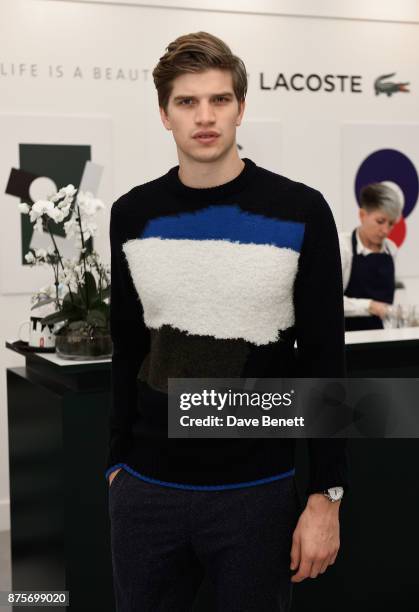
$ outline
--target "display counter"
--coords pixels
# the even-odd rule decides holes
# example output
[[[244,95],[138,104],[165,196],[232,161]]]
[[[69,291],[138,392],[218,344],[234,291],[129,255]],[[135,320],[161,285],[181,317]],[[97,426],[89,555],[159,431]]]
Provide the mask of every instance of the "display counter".
[[[80,612],[91,611],[114,612],[112,576],[107,505],[108,486],[104,474],[109,432],[110,361],[69,361],[60,359],[55,353],[38,353],[18,348],[20,344],[9,341],[5,346],[25,356],[25,366],[7,368],[11,541],[12,587],[13,591],[30,590],[69,590],[70,610]],[[14,606],[14,610],[34,611],[40,608]]]
[[[345,332],[345,339],[348,375],[352,377],[391,377],[398,378],[419,377],[419,326],[409,328],[357,331]]]

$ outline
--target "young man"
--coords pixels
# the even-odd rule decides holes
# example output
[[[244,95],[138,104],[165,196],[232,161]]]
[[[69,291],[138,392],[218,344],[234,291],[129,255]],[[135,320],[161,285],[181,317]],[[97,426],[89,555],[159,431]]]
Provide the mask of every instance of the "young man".
[[[400,217],[402,210],[402,205],[396,192],[385,184],[375,183],[363,187],[360,194],[360,206],[359,211],[360,225],[351,232],[339,234],[342,264],[344,295],[345,329],[349,331],[383,328],[383,319],[386,315],[389,307],[393,302],[395,290],[395,261],[397,253],[397,245],[387,237]]]
[[[117,611],[177,611],[189,609],[206,571],[214,586],[217,611],[289,611],[292,583],[318,576],[334,563],[339,549],[339,509],[341,496],[348,483],[345,441],[341,439],[309,439],[310,467],[307,504],[301,514],[294,478],[294,439],[179,439],[167,437],[167,390],[169,377],[339,377],[345,374],[342,281],[337,232],[329,206],[318,191],[257,166],[250,158],[239,159],[235,133],[243,118],[247,85],[245,65],[221,39],[204,32],[181,36],[169,45],[153,72],[163,126],[172,131],[180,163],[158,179],[136,187],[114,202],[110,226],[112,279],[111,322],[113,340],[111,440],[108,461],[112,553]],[[318,309],[311,298],[317,293],[325,298]],[[297,339],[298,358],[293,351]]]

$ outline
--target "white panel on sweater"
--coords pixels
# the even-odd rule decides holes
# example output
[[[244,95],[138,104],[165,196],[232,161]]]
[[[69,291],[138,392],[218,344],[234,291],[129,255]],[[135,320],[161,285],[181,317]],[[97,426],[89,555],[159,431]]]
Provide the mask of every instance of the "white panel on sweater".
[[[246,244],[219,240],[164,239],[153,237],[126,241],[123,246],[132,278],[143,307],[145,324],[150,328],[158,329],[165,324],[190,334],[212,337],[218,339],[243,339],[258,345],[264,345],[279,340],[278,332],[294,325],[293,287],[298,265],[299,253],[291,249],[267,244]]]

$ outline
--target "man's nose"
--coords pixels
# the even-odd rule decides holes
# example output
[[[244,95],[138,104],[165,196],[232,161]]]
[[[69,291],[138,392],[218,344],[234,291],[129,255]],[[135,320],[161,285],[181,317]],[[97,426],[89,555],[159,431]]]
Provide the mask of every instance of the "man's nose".
[[[205,124],[214,122],[215,117],[214,110],[209,103],[202,103],[198,105],[196,112],[196,116],[195,118],[197,122]]]

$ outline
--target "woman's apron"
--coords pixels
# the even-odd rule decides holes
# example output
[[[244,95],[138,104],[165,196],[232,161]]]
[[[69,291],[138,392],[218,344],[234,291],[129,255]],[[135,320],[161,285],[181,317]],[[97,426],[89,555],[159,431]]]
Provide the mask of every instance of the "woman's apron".
[[[364,298],[387,303],[392,305],[395,291],[395,273],[394,260],[387,247],[387,252],[375,253],[371,253],[367,255],[357,253],[356,229],[352,234],[352,251],[353,255],[351,273],[348,285],[344,293],[344,295],[350,298]],[[383,329],[383,324],[381,318],[375,315],[363,316],[345,317],[345,330],[348,331],[374,329]]]

